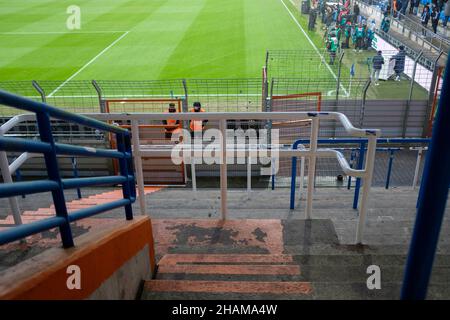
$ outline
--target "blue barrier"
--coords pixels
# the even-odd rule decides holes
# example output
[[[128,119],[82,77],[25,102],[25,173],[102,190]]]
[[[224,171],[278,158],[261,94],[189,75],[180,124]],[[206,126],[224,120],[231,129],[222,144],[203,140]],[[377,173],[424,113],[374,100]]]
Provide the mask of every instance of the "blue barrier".
[[[389,189],[390,180],[393,163],[394,157],[394,150],[390,150],[389,160],[387,174],[386,180],[385,189]]]
[[[363,138],[350,139],[344,138],[336,138],[334,139],[319,139],[317,144],[359,144],[359,151],[357,167],[358,170],[363,170],[366,147],[368,140]],[[423,138],[381,138],[377,140],[377,144],[383,143],[384,144],[419,144],[428,143],[431,139]],[[292,157],[291,183],[290,206],[291,210],[295,208],[296,175],[297,167],[297,157]],[[361,185],[361,178],[357,178],[356,180],[353,204],[353,209],[357,209],[359,200],[359,196]],[[309,144],[309,139],[300,139],[293,142],[292,149],[296,150],[300,144]],[[389,186],[393,158],[389,164],[387,181],[386,185]],[[379,150],[393,152],[399,149],[391,148],[386,149],[384,148],[376,148]],[[351,179],[350,181],[346,189],[350,189]]]
[[[419,196],[419,200],[416,219],[406,265],[404,280],[401,293],[401,299],[425,299],[441,228],[450,186],[450,145],[449,141],[450,133],[450,63],[447,63],[439,104],[433,127],[432,138],[426,158],[424,171]]]
[[[51,192],[56,214],[56,216],[28,224],[16,226],[0,232],[0,245],[21,239],[26,237],[52,228],[59,227],[62,242],[65,249],[74,245],[70,222],[101,213],[116,208],[125,207],[126,219],[130,221],[133,217],[131,204],[136,200],[135,180],[132,159],[130,134],[127,130],[83,116],[65,111],[48,105],[11,94],[0,90],[0,104],[28,111],[35,113],[41,141],[28,140],[17,138],[0,138],[0,150],[41,153],[43,154],[47,171],[48,179],[36,181],[9,183],[0,184],[0,198],[9,197],[25,194]],[[55,143],[52,132],[50,118],[73,122],[85,126],[116,134],[117,150],[99,149]],[[61,179],[57,159],[57,155],[102,157],[118,159],[120,170],[120,176],[78,178],[77,173],[73,179]],[[76,188],[116,183],[122,183],[123,199],[68,213],[64,193],[64,189]]]

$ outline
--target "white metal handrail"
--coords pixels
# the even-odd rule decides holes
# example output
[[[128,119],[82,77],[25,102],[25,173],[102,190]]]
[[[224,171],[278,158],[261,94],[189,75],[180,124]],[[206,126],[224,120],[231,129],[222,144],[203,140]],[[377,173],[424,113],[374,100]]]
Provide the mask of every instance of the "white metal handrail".
[[[310,149],[283,150],[278,147],[279,155],[285,157],[299,156],[309,159],[307,202],[305,213],[307,219],[312,218],[312,204],[316,157],[335,157],[345,173],[352,176],[363,178],[363,190],[359,217],[356,232],[356,243],[362,243],[362,239],[366,216],[368,199],[372,182],[377,139],[380,135],[381,131],[377,129],[361,129],[354,127],[344,114],[335,112],[241,112],[223,113],[214,112],[210,113],[175,113],[170,115],[171,119],[184,121],[199,120],[219,121],[219,129],[221,133],[220,146],[220,154],[221,160],[220,167],[221,210],[222,220],[227,218],[227,169],[226,158],[227,150],[226,121],[247,119],[258,120],[311,120]],[[341,124],[348,135],[352,137],[361,137],[368,138],[368,150],[366,164],[363,170],[351,169],[345,158],[340,152],[330,149],[318,149],[317,144],[320,120],[332,120],[337,121]],[[142,157],[163,153],[167,153],[167,148],[142,150],[139,139],[139,123],[155,120],[167,120],[167,113],[130,113],[100,114],[86,114],[101,121],[131,121],[133,152],[135,160],[137,183],[142,213],[145,214],[144,188],[142,165]],[[190,149],[191,157],[195,156],[195,149]],[[232,150],[244,152],[246,148]]]
[[[356,243],[361,243],[367,210],[367,204],[372,182],[376,145],[376,140],[380,135],[380,129],[361,129],[354,127],[345,115],[337,112],[245,112],[215,113],[176,113],[169,115],[172,120],[214,120],[219,121],[219,129],[221,133],[220,148],[220,155],[221,159],[220,168],[221,210],[223,220],[227,218],[227,170],[226,157],[227,151],[231,150],[237,153],[249,151],[245,146],[232,149],[227,148],[226,120],[240,120],[244,119],[261,120],[311,120],[310,149],[302,148],[296,150],[288,149],[277,146],[271,146],[267,151],[276,151],[280,157],[291,157],[295,156],[309,159],[307,199],[307,204],[304,216],[309,220],[312,216],[312,201],[315,172],[314,168],[317,157],[331,157],[336,158],[344,173],[350,176],[363,178],[363,190],[359,218],[356,231]],[[331,120],[338,121],[343,127],[346,133],[352,137],[361,137],[368,138],[368,150],[366,164],[363,170],[352,169],[340,151],[329,149],[318,149],[317,144],[320,120]],[[141,147],[139,136],[139,124],[153,120],[167,120],[167,113],[88,113],[84,115],[103,121],[127,121],[131,123],[133,151],[141,212],[146,215],[142,157],[154,156],[163,153],[167,154],[168,149],[163,147],[147,149]],[[34,115],[26,114],[14,117],[0,128],[0,136],[5,133],[21,122],[34,120]],[[11,178],[11,170],[7,160],[5,152],[0,152],[0,164],[5,183]],[[22,155],[15,161],[19,160],[16,165],[12,163],[12,168],[16,169],[25,161],[28,156]],[[17,200],[15,200],[17,207],[17,216],[20,220],[20,213],[18,209]],[[14,213],[15,222],[21,223],[16,218]],[[195,160],[195,153],[190,155]],[[10,200],[12,208],[14,200]],[[196,151],[194,147],[190,152]]]

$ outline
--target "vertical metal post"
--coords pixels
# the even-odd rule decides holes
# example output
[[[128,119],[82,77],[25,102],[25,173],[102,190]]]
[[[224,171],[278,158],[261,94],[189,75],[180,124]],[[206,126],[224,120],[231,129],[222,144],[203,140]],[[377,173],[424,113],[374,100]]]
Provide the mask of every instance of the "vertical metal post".
[[[9,164],[6,152],[4,151],[0,151],[0,168],[4,183],[13,183],[9,168]],[[11,197],[9,198],[8,198],[10,205],[15,225],[21,225],[22,223],[21,214],[18,202],[17,197]]]
[[[301,157],[300,172],[300,177],[299,194],[299,198],[301,201],[302,197],[303,191],[304,180],[305,162],[305,157]]]
[[[365,223],[369,197],[372,181],[374,167],[376,148],[377,141],[377,137],[374,135],[369,137],[368,145],[367,158],[365,169],[364,183],[360,209],[357,229],[356,234],[356,244],[361,244],[362,242],[363,234]]]
[[[219,127],[222,136],[220,140],[221,155],[220,174],[221,199],[221,209],[222,219],[226,221],[227,213],[227,173],[226,152],[227,144],[226,133],[226,129],[227,127],[225,118],[219,121]]]
[[[195,156],[193,157],[191,157],[191,170],[192,188],[193,193],[194,191],[194,196],[196,196],[197,192],[196,174],[196,166],[195,162],[196,160]]]
[[[271,160],[271,189],[274,190],[275,188],[275,161],[276,161],[274,157],[272,157]]]
[[[247,191],[250,196],[251,188],[251,183],[252,175],[251,171],[252,169],[251,156],[248,156],[247,161]]]
[[[312,122],[310,142],[310,153],[308,171],[308,182],[307,197],[306,201],[307,201],[305,213],[305,219],[311,219],[312,215],[312,207],[313,197],[314,183],[316,164],[317,150],[319,127],[319,119],[317,115],[313,115]]]
[[[132,136],[132,140],[135,166],[135,170],[138,188],[138,193],[140,208],[141,215],[146,215],[145,189],[144,184],[143,173],[142,158],[141,154],[140,145],[139,128],[137,119],[131,122]]]
[[[363,168],[365,153],[365,149],[366,143],[367,142],[363,141],[360,144],[359,154],[358,163],[358,170],[362,170]],[[356,181],[355,188],[353,205],[353,209],[357,209],[358,205],[359,198],[359,194],[361,183],[361,178],[357,178]]]
[[[388,165],[387,176],[385,185],[385,189],[388,189],[390,184],[390,180],[392,169],[394,157],[394,150],[391,149],[389,155],[389,160]]]
[[[78,174],[77,161],[75,157],[72,157],[71,160],[72,168],[73,172],[73,176],[74,178],[78,178],[79,175]],[[83,198],[82,197],[80,188],[78,186],[77,191],[78,200],[79,199]]]
[[[402,299],[425,299],[432,268],[440,231],[445,211],[448,195],[450,183],[450,171],[447,166],[450,162],[450,150],[448,140],[450,136],[450,101],[450,63],[447,63],[439,106],[437,112],[431,140],[426,159],[419,204],[411,243],[408,256],[401,296]]]
[[[33,80],[32,82],[32,86],[36,89],[41,97],[41,101],[44,103],[46,103],[46,96],[45,92],[41,86],[39,85],[37,81]]]
[[[290,208],[292,211],[295,207],[295,193],[296,185],[297,165],[297,157],[292,157],[291,172],[291,179],[290,198]],[[295,143],[294,145],[295,149],[296,149]]]
[[[418,61],[423,54],[422,50],[417,56],[415,60],[414,59],[414,64],[413,71],[410,83],[409,93],[407,102],[403,119],[402,130],[402,137],[404,138],[406,137],[407,125],[410,110],[410,106],[411,104],[413,91],[415,78],[416,70],[418,62]]]
[[[125,133],[116,133],[117,146],[117,150],[125,155],[126,150],[125,147]],[[119,164],[120,174],[128,179],[128,168],[126,159],[124,158],[118,160]],[[130,185],[128,181],[122,184],[123,197],[126,199],[130,199],[132,194],[131,190]],[[132,220],[133,218],[131,203],[126,205],[125,206],[125,212],[127,220]]]
[[[413,181],[412,188],[414,190],[416,189],[419,176],[420,167],[423,153],[423,148],[421,147],[419,147],[417,157],[415,169]]]
[[[367,93],[368,89],[370,86],[371,82],[370,77],[365,84],[363,88],[362,102],[361,106],[359,123],[359,127],[362,128],[363,126],[364,119],[365,115],[365,110]]]
[[[355,152],[352,148],[350,159],[350,168],[353,168],[355,159]],[[353,177],[349,176],[348,179],[347,189],[350,190],[351,186],[352,178]]]
[[[337,109],[339,98],[341,79],[341,74],[342,62],[345,52],[346,51],[342,51],[340,56],[339,58],[338,71],[337,78],[336,93],[335,106],[335,110],[337,110]]]
[[[70,226],[64,193],[60,175],[58,163],[56,155],[54,138],[51,129],[51,125],[49,115],[43,112],[37,112],[36,117],[40,136],[42,142],[50,143],[52,150],[49,152],[44,153],[44,157],[48,175],[50,180],[53,180],[59,184],[59,188],[52,191],[52,196],[57,216],[65,219],[67,222],[59,227],[63,246],[65,248],[73,247],[74,245],[72,233]]]
[[[102,113],[106,113],[106,109],[105,102],[102,97],[102,91],[100,86],[96,80],[92,80],[92,84],[97,93],[99,101],[99,106],[101,114]]]
[[[434,61],[433,66],[433,70],[431,82],[429,90],[428,99],[427,110],[423,123],[423,130],[422,135],[423,137],[428,136],[431,132],[431,125],[429,129],[429,119],[432,119],[433,116],[432,113],[433,106],[435,102],[435,94],[437,89],[438,83],[438,79],[440,75],[440,67],[438,67],[438,62],[441,57],[443,53],[443,51],[442,50]]]

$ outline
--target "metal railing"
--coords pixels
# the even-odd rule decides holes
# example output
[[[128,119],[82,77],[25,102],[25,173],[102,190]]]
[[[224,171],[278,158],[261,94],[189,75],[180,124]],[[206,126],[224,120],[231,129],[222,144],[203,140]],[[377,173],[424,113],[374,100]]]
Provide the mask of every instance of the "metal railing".
[[[430,139],[422,138],[395,138],[391,139],[379,138],[377,140],[377,144],[392,145],[413,145],[418,146],[417,149],[418,153],[414,173],[412,188],[415,189],[419,179],[419,171],[423,158],[423,151],[430,141]],[[367,148],[368,139],[344,139],[338,138],[336,139],[319,139],[317,143],[328,145],[338,145],[353,144],[359,145],[359,148],[350,149],[353,151],[358,151],[356,170],[363,170],[364,159]],[[291,186],[290,209],[295,209],[295,202],[297,167],[298,157],[292,157]],[[394,156],[394,152],[400,149],[390,147],[388,148],[377,148],[377,151],[386,151],[390,153],[387,173],[385,187],[387,190],[389,187],[391,173]],[[353,209],[357,209],[358,205],[361,185],[361,178],[365,178],[363,177],[357,176],[354,195],[353,205]],[[305,144],[309,144],[311,142],[306,139],[299,139],[293,144],[292,149],[297,149]],[[302,158],[300,174],[300,191],[303,187],[304,157]],[[351,180],[349,177],[348,186],[350,190]],[[356,156],[352,155],[352,162],[356,160]]]
[[[314,166],[318,157],[336,158],[343,171],[348,175],[356,177],[364,177],[364,192],[361,205],[360,218],[356,234],[356,242],[361,244],[367,208],[367,203],[372,179],[377,139],[381,131],[377,129],[361,129],[355,128],[344,114],[333,112],[273,112],[269,113],[257,112],[234,112],[232,113],[175,113],[170,115],[171,119],[183,121],[194,120],[201,120],[218,121],[221,134],[219,145],[220,166],[221,213],[224,220],[227,216],[227,152],[233,151],[237,154],[243,154],[246,158],[253,154],[248,147],[233,146],[230,150],[227,143],[227,120],[240,120],[244,119],[265,120],[306,120],[311,121],[310,148],[301,150],[285,149],[278,145],[257,146],[257,150],[264,147],[267,152],[267,158],[301,156],[309,159],[310,167],[308,179],[313,182],[315,173]],[[320,120],[340,122],[348,136],[368,138],[368,152],[366,166],[363,170],[352,169],[342,154],[338,151],[330,149],[318,149],[317,145]],[[131,114],[90,114],[90,116],[103,121],[119,121],[131,123],[133,150],[134,155],[139,196],[140,201],[144,201],[144,186],[143,179],[142,158],[156,156],[171,156],[171,149],[164,146],[142,149],[139,139],[139,123],[157,120],[161,121],[167,119],[167,114],[163,113],[145,114],[133,113]],[[312,219],[313,184],[309,182],[305,218]],[[196,149],[192,148],[190,144],[186,144],[183,150],[183,158],[185,154],[192,159],[197,158]]]
[[[133,216],[131,204],[136,200],[135,180],[133,172],[130,133],[124,129],[80,115],[61,110],[43,103],[37,102],[2,91],[0,91],[0,103],[5,105],[34,113],[38,124],[40,141],[17,138],[3,137],[3,133],[10,127],[14,125],[14,121],[3,127],[0,137],[0,151],[2,151],[2,172],[4,177],[11,177],[5,152],[10,151],[30,153],[42,153],[44,157],[48,176],[48,180],[43,180],[13,183],[7,179],[0,186],[0,198],[6,197],[10,198],[20,195],[47,192],[51,192],[55,209],[55,217],[50,218],[27,224],[21,224],[20,216],[14,216],[17,225],[0,233],[0,245],[20,239],[58,226],[64,248],[72,247],[74,243],[70,223],[91,216],[120,207],[125,207],[126,220],[131,220]],[[115,134],[117,142],[117,150],[99,149],[56,143],[53,136],[50,118],[53,118],[94,128]],[[119,160],[120,175],[114,176],[62,179],[59,171],[57,157],[59,155],[101,157]],[[75,211],[69,213],[67,207],[64,194],[64,189],[75,189],[83,187],[110,184],[122,184],[123,199]],[[29,115],[18,117],[23,119]]]

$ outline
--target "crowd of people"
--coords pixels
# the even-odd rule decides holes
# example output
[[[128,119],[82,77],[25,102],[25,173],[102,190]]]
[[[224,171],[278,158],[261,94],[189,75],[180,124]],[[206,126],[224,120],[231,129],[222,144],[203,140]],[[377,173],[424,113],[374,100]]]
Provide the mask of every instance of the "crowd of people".
[[[342,49],[347,49],[353,47],[354,52],[360,52],[368,49],[372,47],[372,43],[375,37],[375,20],[368,22],[365,18],[360,15],[360,10],[358,4],[351,6],[349,0],[344,0],[333,6],[327,5],[324,0],[317,0],[312,3],[310,12],[309,27],[310,30],[314,29],[315,21],[319,15],[326,29],[324,34],[324,38],[330,58],[330,64],[334,64],[335,59],[338,51]]]
[[[442,16],[442,26],[447,28],[447,24],[450,17],[450,4],[448,0],[431,0],[431,2],[425,3],[422,8],[420,13],[420,9],[421,0],[392,0],[392,13],[394,18],[401,19],[403,14],[404,16],[409,14],[416,15],[420,14],[420,20],[423,26],[427,27],[431,20],[431,26],[435,34],[437,32],[437,28]],[[391,11],[390,5],[385,9]]]

